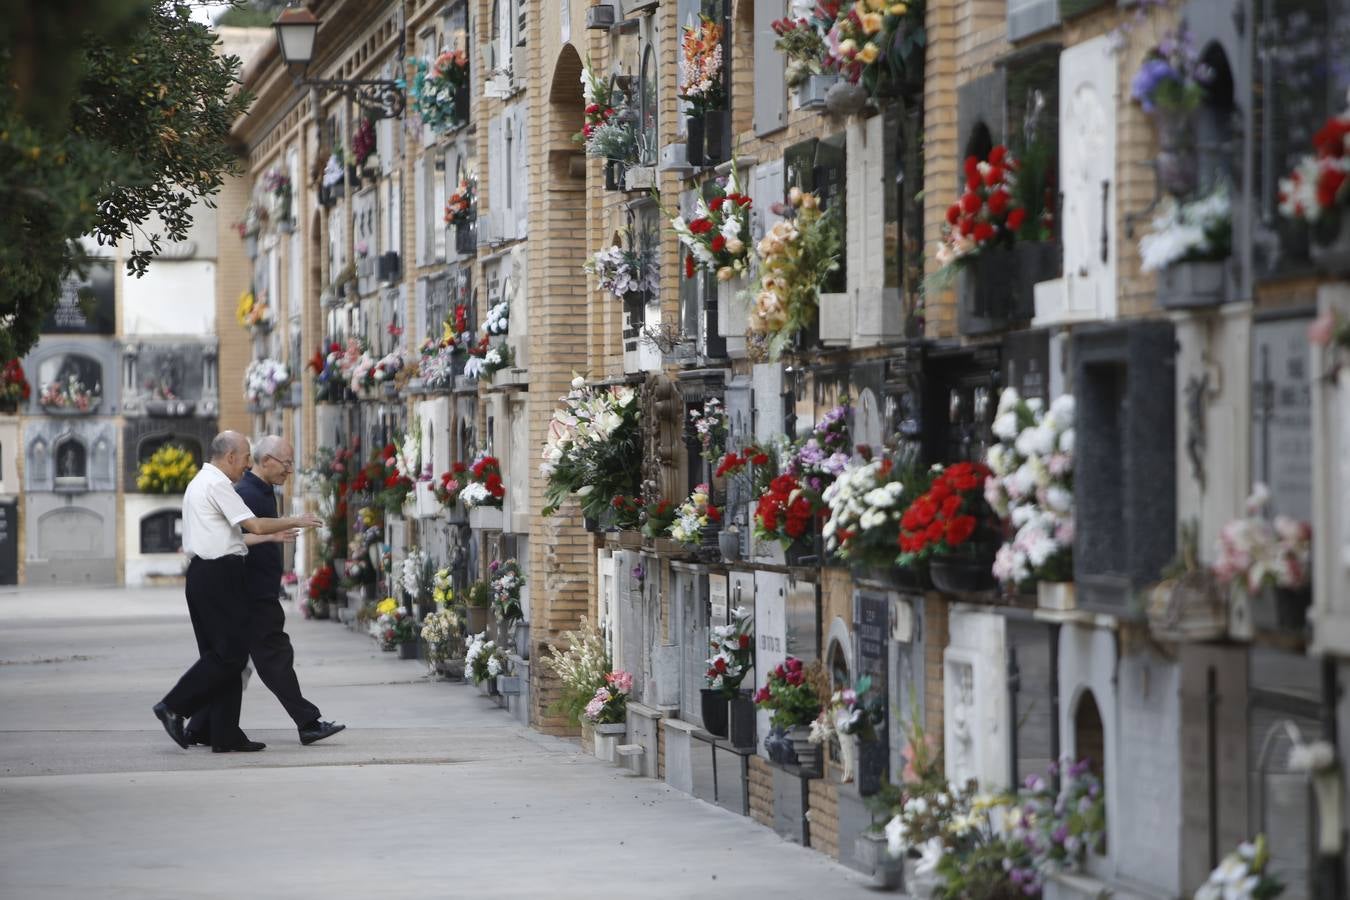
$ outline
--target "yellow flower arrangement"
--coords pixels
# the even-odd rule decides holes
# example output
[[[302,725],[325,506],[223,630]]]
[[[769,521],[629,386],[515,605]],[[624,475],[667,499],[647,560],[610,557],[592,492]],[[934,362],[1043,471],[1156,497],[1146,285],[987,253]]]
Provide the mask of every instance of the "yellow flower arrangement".
[[[241,326],[250,329],[261,324],[270,324],[271,316],[270,306],[264,300],[259,300],[251,290],[245,290],[240,297],[236,309],[236,319]]]
[[[757,346],[767,349],[767,356],[777,359],[796,333],[813,322],[817,313],[819,285],[838,266],[841,242],[837,220],[832,211],[822,213],[817,196],[794,187],[789,192],[785,217],[769,229],[756,248],[760,259],[758,283],[751,290],[748,335]]]
[[[191,453],[182,447],[174,444],[165,444],[156,450],[148,460],[141,464],[137,479],[137,487],[142,492],[158,494],[174,494],[183,492],[188,484],[198,471],[198,466]]]
[[[376,609],[377,615],[389,615],[399,608],[397,601],[393,597],[388,597],[377,604]]]

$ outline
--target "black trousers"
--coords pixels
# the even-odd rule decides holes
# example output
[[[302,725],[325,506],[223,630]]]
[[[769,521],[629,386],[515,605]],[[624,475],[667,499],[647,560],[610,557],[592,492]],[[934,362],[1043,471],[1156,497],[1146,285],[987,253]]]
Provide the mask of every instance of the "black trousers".
[[[232,556],[211,560],[194,557],[189,564],[186,579],[186,595],[190,616],[199,648],[199,659],[185,672],[163,700],[169,710],[188,716],[199,709],[208,709],[213,746],[232,747],[246,739],[238,726],[242,691],[241,673],[248,659],[251,608],[244,597],[244,556]]]
[[[250,612],[249,652],[257,675],[281,703],[299,728],[321,718],[319,708],[303,697],[294,668],[294,651],[289,637],[285,631],[285,614],[277,596],[251,599],[247,602]],[[208,707],[199,710],[193,715],[188,727],[200,740],[207,740],[215,734]]]

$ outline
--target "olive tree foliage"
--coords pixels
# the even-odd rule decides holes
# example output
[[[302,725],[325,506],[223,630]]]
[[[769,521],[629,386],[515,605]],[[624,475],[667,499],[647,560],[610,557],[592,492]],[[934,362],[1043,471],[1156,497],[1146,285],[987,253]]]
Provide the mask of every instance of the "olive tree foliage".
[[[191,17],[193,4],[182,0],[0,0],[0,186],[0,360],[22,355],[36,342],[41,324],[58,299],[62,280],[85,262],[77,239],[87,234],[103,246],[128,241],[128,274],[142,276],[164,242],[186,239],[194,203],[209,199],[241,164],[228,139],[231,123],[247,109],[249,97],[239,89],[240,60],[217,52],[214,33]]]

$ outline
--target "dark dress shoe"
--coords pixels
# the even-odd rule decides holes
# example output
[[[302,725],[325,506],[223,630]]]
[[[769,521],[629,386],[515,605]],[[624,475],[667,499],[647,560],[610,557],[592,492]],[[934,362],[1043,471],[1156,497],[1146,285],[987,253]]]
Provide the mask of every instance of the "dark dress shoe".
[[[210,741],[191,729],[185,729],[184,735],[186,740],[190,746],[210,746]]]
[[[185,734],[186,719],[170,709],[161,701],[152,708],[156,718],[160,721],[169,737],[182,748],[187,749],[189,744]]]
[[[304,745],[308,745],[331,736],[345,729],[345,725],[317,720],[299,729],[300,742]]]
[[[241,743],[230,746],[213,746],[212,751],[216,753],[237,752],[256,752],[265,749],[266,744],[262,742],[246,740]]]

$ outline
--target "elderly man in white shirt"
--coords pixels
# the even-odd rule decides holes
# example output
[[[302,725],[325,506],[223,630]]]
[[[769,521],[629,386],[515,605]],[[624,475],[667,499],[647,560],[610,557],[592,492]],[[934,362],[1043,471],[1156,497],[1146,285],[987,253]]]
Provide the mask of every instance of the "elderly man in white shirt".
[[[225,431],[216,436],[210,444],[210,459],[188,485],[183,502],[183,548],[190,558],[186,582],[186,597],[201,656],[153,710],[171,738],[186,750],[185,714],[210,705],[212,748],[215,752],[263,750],[264,744],[248,740],[238,725],[243,683],[240,675],[248,659],[249,607],[244,578],[244,561],[247,550],[243,534],[270,535],[294,529],[319,526],[323,521],[315,515],[269,518],[257,518],[233,489],[249,463],[249,443],[239,432]]]

